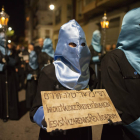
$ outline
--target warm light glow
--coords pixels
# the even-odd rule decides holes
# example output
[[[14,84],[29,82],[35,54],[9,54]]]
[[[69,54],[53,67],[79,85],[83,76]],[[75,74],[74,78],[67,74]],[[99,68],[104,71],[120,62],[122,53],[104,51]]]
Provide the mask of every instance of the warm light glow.
[[[9,25],[8,24],[9,19],[7,18],[6,17],[5,24],[5,25]]]
[[[7,29],[10,31],[13,29],[10,27]]]
[[[2,6],[2,11],[4,11],[4,6]]]
[[[1,17],[1,24],[4,25],[5,25],[5,17]]]
[[[101,21],[101,27],[104,28],[109,28],[109,21],[107,19],[106,13],[104,13],[104,16]]]
[[[29,17],[26,17],[26,21],[29,21]]]
[[[8,23],[8,18],[2,17],[0,19],[0,24],[3,25],[7,25]]]
[[[4,10],[4,6],[2,9],[2,12],[0,12],[0,23],[2,27],[0,28],[6,27],[8,25],[9,17],[5,12]]]
[[[109,21],[106,21],[106,28],[109,28]]]
[[[54,10],[55,6],[52,4],[49,6],[50,10]]]
[[[11,43],[11,40],[8,40],[8,43]]]
[[[109,28],[109,21],[101,21],[101,27],[104,28]]]

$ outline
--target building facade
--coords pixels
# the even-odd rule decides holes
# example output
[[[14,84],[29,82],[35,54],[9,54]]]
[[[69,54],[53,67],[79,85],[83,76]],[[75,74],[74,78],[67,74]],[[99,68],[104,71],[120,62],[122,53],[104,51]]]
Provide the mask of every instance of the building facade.
[[[54,33],[53,31],[53,36],[52,41],[53,39],[53,45],[55,49],[57,44],[58,38],[59,30],[62,25],[67,22],[73,18],[73,7],[74,9],[73,5],[73,1],[71,0],[56,0],[54,4],[55,6],[55,8],[53,12],[53,27]]]
[[[76,19],[76,21],[80,24],[84,31],[86,36],[87,45],[89,46],[91,43],[92,35],[94,31],[98,29],[102,32],[100,22],[103,16],[105,11],[106,11],[110,24],[109,25],[109,29],[106,30],[106,43],[104,47],[105,50],[107,46],[112,46],[117,43],[117,41],[121,28],[122,20],[127,11],[137,7],[140,7],[140,3],[139,0],[85,0],[50,0],[26,0],[25,5],[25,21],[26,19],[25,25],[26,29],[25,30],[25,40],[29,42],[27,43],[33,42],[37,44],[37,42],[38,38],[42,38],[49,37],[52,39],[53,43],[53,47],[56,48],[57,42],[58,40],[59,30],[62,25],[72,19]],[[49,4],[55,4],[55,8],[52,12],[49,8]]]
[[[38,42],[39,37],[40,38],[44,38],[48,37],[52,38],[53,34],[53,10],[52,12],[49,8],[50,2],[49,0],[26,0],[25,7],[25,16],[26,20],[25,25],[26,29],[25,30],[25,38],[28,43],[33,42],[34,42],[36,46]]]
[[[109,29],[106,30],[106,43],[104,47],[111,46],[112,46],[117,43],[118,38],[121,28],[122,20],[127,11],[137,7],[140,7],[140,3],[139,0],[91,0],[67,0],[69,1],[61,0],[57,0],[55,4],[56,6],[55,10],[53,14],[53,27],[54,31],[53,38],[54,46],[56,47],[59,31],[61,25],[69,21],[69,20],[74,18],[80,24],[84,31],[86,36],[87,45],[89,46],[91,43],[92,35],[95,30],[100,30],[102,33],[102,31],[100,23],[105,11],[107,14],[107,16],[109,20]],[[70,7],[67,5],[72,5],[71,12],[70,12],[68,7]],[[69,17],[69,13],[71,13],[70,15]]]

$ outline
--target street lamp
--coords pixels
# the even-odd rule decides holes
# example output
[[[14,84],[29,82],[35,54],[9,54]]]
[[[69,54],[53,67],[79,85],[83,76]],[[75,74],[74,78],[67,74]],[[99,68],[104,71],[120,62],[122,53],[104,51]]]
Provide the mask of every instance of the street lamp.
[[[7,29],[9,19],[9,15],[4,12],[4,6],[2,9],[2,12],[0,12],[0,28],[3,29],[4,33]]]
[[[107,18],[106,12],[105,12],[103,17],[102,18],[100,23],[101,25],[103,36],[102,35],[103,40],[102,38],[103,43],[103,47],[102,52],[104,55],[105,51],[106,37],[106,29],[109,28],[109,20]]]
[[[49,6],[50,10],[54,10],[55,6],[52,4]]]
[[[7,56],[7,51],[8,53],[7,44],[6,33],[8,25],[9,17],[9,15],[8,14],[4,12],[4,7],[2,7],[2,11],[0,13],[0,31],[3,32],[4,32],[6,42],[5,40],[5,42],[3,47],[5,47],[5,59]],[[5,80],[6,88],[6,114],[7,120],[9,118],[9,114],[8,103],[8,77],[6,76],[8,76],[7,72],[8,73],[6,68],[5,73],[5,75],[6,79],[5,77],[6,81]],[[6,61],[5,65],[7,65],[7,61]]]
[[[105,12],[103,17],[102,18],[101,22],[101,26],[103,29],[108,28],[109,28],[109,21],[107,19],[106,12]]]

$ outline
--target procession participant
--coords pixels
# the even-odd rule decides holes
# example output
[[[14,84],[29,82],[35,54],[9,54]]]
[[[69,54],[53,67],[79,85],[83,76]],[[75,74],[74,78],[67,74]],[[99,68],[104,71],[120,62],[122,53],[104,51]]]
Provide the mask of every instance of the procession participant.
[[[100,53],[102,53],[101,38],[101,34],[99,30],[95,30],[93,33],[91,44],[89,47],[89,48],[91,52],[91,57],[90,66],[92,67],[96,74],[96,78],[98,79],[98,88],[100,88],[101,84],[101,70],[100,66],[101,60],[103,55]]]
[[[89,87],[89,88],[93,88],[93,86],[97,84],[93,82],[95,80],[89,77],[92,77],[94,73],[90,73],[89,67],[90,59],[90,52],[86,44],[86,41],[84,32],[80,26],[75,20],[72,20],[67,23],[61,26],[59,33],[58,43],[56,49],[54,57],[54,63],[44,67],[40,75],[36,96],[34,100],[33,105],[30,111],[30,115],[31,121],[35,122],[36,123],[41,127],[39,137],[40,140],[47,140],[45,139],[52,140],[91,140],[92,138],[91,127],[85,127],[81,128],[71,129],[64,131],[54,130],[54,131],[50,133],[46,131],[47,127],[44,122],[44,112],[42,104],[41,95],[41,91],[45,91],[66,90],[83,90]]]
[[[18,94],[16,77],[15,66],[17,62],[17,59],[13,52],[13,55],[12,53],[13,45],[11,44],[9,48],[11,49],[9,49],[4,47],[5,42],[4,38],[4,34],[3,36],[1,32],[0,39],[0,47],[1,57],[2,59],[0,63],[0,118],[5,122],[9,119],[15,120],[19,119],[18,101]],[[6,72],[7,70],[8,86],[8,101],[7,101],[6,96],[6,83],[5,85],[6,79]],[[7,102],[8,102],[8,112],[9,118],[7,118]],[[7,65],[6,63],[7,60]]]
[[[33,44],[29,44],[28,46],[29,56],[29,63],[28,63],[26,68],[27,78],[27,82],[26,97],[26,108],[30,109],[32,105],[33,101],[34,98],[36,93],[37,87],[38,70],[37,55],[35,51],[34,52],[34,48]]]
[[[140,103],[139,98],[140,100],[140,93],[139,95],[140,89],[140,8],[137,8],[130,11],[124,16],[120,33],[117,44],[117,49],[114,50],[106,55],[101,64],[102,76],[101,75],[103,84],[109,95],[114,105],[120,114],[121,120],[122,118],[123,125],[119,126],[108,125],[104,125],[103,133],[102,136],[102,140],[133,140],[140,139]]]
[[[17,65],[16,66],[17,75],[18,83],[18,89],[21,90],[25,88],[25,83],[24,85],[25,77],[25,71],[24,66],[25,68],[24,64],[25,64],[23,60],[22,53],[20,49],[21,47],[22,46],[18,45],[16,47],[16,54],[18,57],[19,61]]]
[[[41,71],[41,70],[45,65],[52,64],[54,56],[54,52],[52,42],[50,38],[46,38],[44,41],[42,50],[41,51],[41,52],[38,57],[39,70]]]
[[[44,39],[43,38],[39,38],[38,41],[38,46],[34,46],[36,47],[34,49],[37,54],[37,56],[40,54],[43,46]]]

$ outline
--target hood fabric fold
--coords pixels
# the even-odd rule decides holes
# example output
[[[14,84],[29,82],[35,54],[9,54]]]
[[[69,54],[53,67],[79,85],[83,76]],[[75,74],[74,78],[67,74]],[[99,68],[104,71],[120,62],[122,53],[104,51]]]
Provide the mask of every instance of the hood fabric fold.
[[[140,8],[136,8],[130,11],[124,16],[123,20],[120,34],[118,40],[117,44],[117,48],[122,50],[125,54],[127,59],[132,67],[140,74]]]
[[[50,38],[46,38],[44,41],[42,50],[40,51],[47,53],[50,57],[54,58],[54,53],[53,46],[52,42]]]
[[[93,33],[91,44],[92,45],[94,50],[99,53],[100,51],[101,53],[102,48],[100,43],[101,41],[101,34],[99,30],[95,30]]]
[[[35,51],[31,51],[31,53],[29,55],[29,64],[32,69],[35,70],[38,68],[37,55]]]
[[[3,55],[7,55],[5,54],[10,55],[11,52],[12,51],[8,50],[9,49],[4,47],[5,43],[6,39],[5,41],[5,37],[4,33],[0,33],[0,50]],[[7,51],[7,52],[6,53],[6,51]]]

